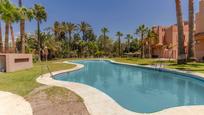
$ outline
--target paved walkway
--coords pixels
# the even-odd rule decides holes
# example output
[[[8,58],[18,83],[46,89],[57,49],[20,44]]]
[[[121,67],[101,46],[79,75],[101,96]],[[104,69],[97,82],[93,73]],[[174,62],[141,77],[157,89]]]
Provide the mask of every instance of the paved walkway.
[[[0,91],[0,115],[32,115],[32,109],[30,104],[22,97],[8,92],[4,92]]]

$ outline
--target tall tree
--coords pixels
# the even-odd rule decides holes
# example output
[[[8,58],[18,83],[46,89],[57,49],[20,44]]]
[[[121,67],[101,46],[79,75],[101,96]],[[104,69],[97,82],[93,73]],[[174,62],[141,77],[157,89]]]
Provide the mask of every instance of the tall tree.
[[[11,4],[9,0],[8,2],[7,0],[3,2],[2,5],[4,6],[2,12],[1,18],[5,23],[5,52],[8,53],[9,51],[9,28],[12,29],[11,32],[13,35],[11,36],[12,38],[12,43],[13,47],[15,46],[14,35],[12,25],[12,23],[18,20],[20,16],[19,11],[18,13],[17,7],[14,6],[16,5]]]
[[[44,7],[38,4],[35,4],[33,9],[34,17],[37,22],[37,31],[38,45],[39,60],[40,62],[41,60],[41,56],[42,44],[40,36],[41,31],[40,33],[40,25],[42,22],[47,20],[47,15],[46,11]]]
[[[21,46],[20,51],[21,53],[25,53],[25,19],[21,19],[20,22],[20,36]],[[22,0],[17,1],[19,2],[19,7],[22,7]]]
[[[67,30],[69,37],[69,41],[68,39],[69,43],[69,47],[70,47],[72,39],[72,33],[77,30],[77,26],[73,23],[70,22],[66,23]]]
[[[87,38],[85,37],[86,31],[87,33],[90,29],[91,31],[91,25],[85,22],[81,22],[78,26],[79,26],[79,29],[82,33],[82,39],[85,41],[87,41]]]
[[[194,59],[194,44],[193,46],[194,42],[194,0],[189,0],[189,35],[188,50],[188,60],[190,60]]]
[[[116,35],[118,38],[118,51],[119,49],[118,54],[120,57],[121,55],[121,38],[123,35],[123,33],[119,31],[116,33]]]
[[[127,50],[129,54],[130,51],[130,42],[133,38],[134,37],[130,34],[126,34],[128,35],[124,38],[127,39],[127,43],[128,45]]]
[[[144,58],[145,58],[145,47],[144,38],[146,37],[148,30],[148,28],[143,24],[144,25],[140,25],[137,29],[135,34],[139,34],[141,38],[141,46],[142,44],[141,53],[141,57]]]
[[[157,34],[153,31],[151,30],[153,29],[149,29],[147,35],[147,37],[145,41],[147,41],[148,45],[148,54],[149,56],[147,57],[152,58],[152,46],[154,43],[155,45],[158,39],[157,38]]]
[[[106,44],[105,43],[107,36],[106,34],[109,32],[108,28],[104,27],[101,29],[101,31],[103,35],[103,41],[101,45],[103,49],[104,51],[104,49],[106,46],[105,47]]]
[[[3,46],[2,33],[1,24],[1,20],[0,22],[0,53],[4,52],[3,51]]]
[[[178,29],[178,52],[177,56],[178,54],[177,60],[177,64],[185,64],[186,62],[186,58],[184,44],[184,33],[183,20],[182,11],[181,4],[181,0],[175,0],[176,8],[177,23]]]
[[[56,22],[55,20],[53,30],[55,37],[55,39],[58,39],[60,31],[60,24],[57,20]]]
[[[0,53],[4,52],[3,51],[3,46],[2,33],[1,20],[1,16],[3,12],[3,7],[2,2],[4,1],[0,0]]]
[[[31,9],[26,8],[22,6],[22,0],[19,0],[19,6],[18,10],[20,14],[20,53],[25,53],[25,40],[26,42],[25,38],[26,40],[25,25],[25,21],[27,20],[31,21],[32,20],[34,16],[33,14],[33,10]]]

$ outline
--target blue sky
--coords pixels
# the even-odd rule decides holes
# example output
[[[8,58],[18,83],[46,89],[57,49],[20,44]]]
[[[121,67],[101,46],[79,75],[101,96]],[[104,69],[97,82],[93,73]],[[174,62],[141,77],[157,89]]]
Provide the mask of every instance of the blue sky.
[[[41,5],[45,6],[48,13],[48,18],[47,22],[43,23],[41,27],[48,27],[53,25],[54,21],[58,20],[59,21],[66,21],[76,23],[80,23],[81,21],[85,21],[91,24],[94,29],[96,34],[100,34],[100,29],[105,26],[109,28],[110,32],[109,35],[114,37],[116,31],[120,31],[125,34],[130,33],[134,33],[137,27],[142,24],[146,24],[147,26],[158,25],[170,25],[176,23],[175,6],[175,0],[23,0],[25,6],[32,7],[36,3],[43,4]],[[36,29],[36,21],[27,22],[26,31],[29,32],[34,32]],[[181,0],[183,5],[183,9],[184,19],[187,19],[188,15],[188,0]],[[195,9],[197,13],[198,7],[199,0],[195,0]],[[17,35],[19,32],[19,28],[18,24],[15,24],[15,31]],[[16,4],[18,0],[11,0]]]

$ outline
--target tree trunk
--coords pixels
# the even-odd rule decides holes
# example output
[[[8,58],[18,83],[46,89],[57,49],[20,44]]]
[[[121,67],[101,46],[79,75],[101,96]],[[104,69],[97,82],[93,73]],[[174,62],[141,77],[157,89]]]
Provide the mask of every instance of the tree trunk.
[[[186,64],[186,58],[184,44],[184,38],[183,19],[181,5],[181,1],[179,0],[175,0],[176,6],[177,23],[178,29],[178,52],[177,56],[178,54],[177,64]]]
[[[41,61],[41,44],[40,31],[40,23],[41,22],[37,21],[37,30],[38,44],[38,53],[39,57],[38,61],[42,62]]]
[[[103,40],[101,41],[103,41],[102,45],[103,49],[104,52],[105,50],[105,45],[106,37],[106,33],[104,31],[103,36]]]
[[[120,35],[119,37],[119,45],[118,43],[119,47],[119,56],[121,56],[121,44]]]
[[[82,31],[82,38],[85,42],[86,41],[85,38],[85,33],[86,32]]]
[[[5,52],[8,53],[9,53],[9,23],[6,23],[5,26]]]
[[[145,52],[144,39],[144,33],[141,34],[142,46],[142,58],[145,58]]]
[[[25,53],[25,20],[20,20],[20,38],[21,42],[19,43],[21,43],[20,47],[20,51],[21,53]],[[19,7],[22,7],[22,0],[19,0]]]
[[[130,51],[130,39],[128,39],[128,54]]]
[[[14,33],[12,24],[10,24],[10,28],[12,41],[12,53],[15,53],[16,51],[16,47]]]
[[[3,47],[2,34],[1,21],[0,22],[0,53],[3,53]]]
[[[72,32],[69,32],[69,44],[68,42],[69,46],[69,50],[71,50],[71,44],[72,36]]]
[[[152,49],[151,51],[151,46],[150,41],[148,46],[149,48],[148,47],[149,51],[148,54],[149,52],[149,58],[152,58],[152,52],[151,54]]]
[[[21,20],[20,23],[20,33],[21,47],[21,53],[25,53],[25,20]]]
[[[194,55],[194,44],[193,46],[194,42],[194,0],[189,0],[189,35],[188,50],[188,60],[193,60],[195,58]]]

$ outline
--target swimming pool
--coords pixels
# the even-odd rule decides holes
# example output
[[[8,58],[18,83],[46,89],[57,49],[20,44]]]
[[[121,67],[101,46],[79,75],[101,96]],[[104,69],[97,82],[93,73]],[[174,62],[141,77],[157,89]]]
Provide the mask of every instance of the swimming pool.
[[[68,73],[59,74],[55,76],[55,79],[64,81],[68,81],[86,84],[90,86],[94,87],[104,92],[111,97],[118,103],[123,107],[129,110],[142,113],[149,113],[163,110],[172,107],[194,105],[204,105],[204,81],[191,77],[187,77],[183,75],[176,74],[167,72],[156,71],[154,70],[136,67],[126,65],[122,65],[114,64],[108,61],[75,61],[75,63],[79,63],[84,65],[85,67],[80,70]]]

